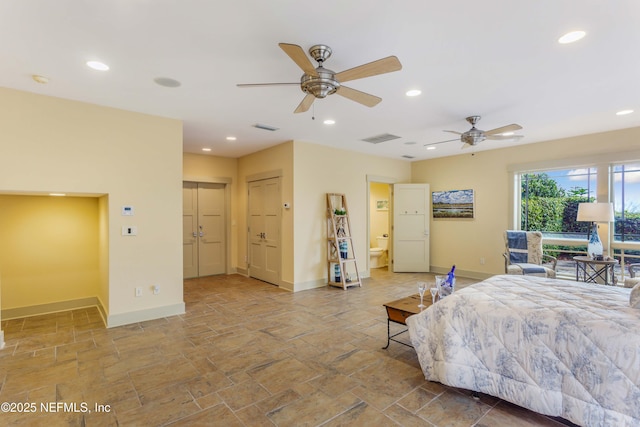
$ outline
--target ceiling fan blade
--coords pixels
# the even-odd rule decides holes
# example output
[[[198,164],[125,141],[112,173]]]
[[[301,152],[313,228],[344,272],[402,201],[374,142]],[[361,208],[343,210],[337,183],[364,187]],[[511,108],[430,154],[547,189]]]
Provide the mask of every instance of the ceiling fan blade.
[[[314,102],[315,98],[312,94],[307,94],[303,99],[294,112],[295,113],[297,113],[306,112]]]
[[[510,132],[522,129],[521,125],[515,124],[512,124],[504,126],[498,128],[483,132],[488,136],[489,135],[494,135],[503,133],[508,132]]]
[[[361,104],[369,107],[373,107],[383,100],[379,97],[369,94],[344,86],[340,86],[336,93],[344,97]]]
[[[446,132],[453,133],[458,135],[462,135],[462,133],[460,132],[449,130],[444,130],[444,132]]]
[[[344,82],[396,71],[400,70],[402,66],[397,57],[393,56],[389,56],[389,57],[358,66],[341,72],[336,74],[335,77],[340,83]]]
[[[263,83],[243,84],[236,84],[237,87],[254,87],[273,86],[294,85],[298,85],[299,86],[300,85],[299,81],[294,83]]]
[[[518,140],[524,137],[523,135],[490,135],[485,138],[488,140]]]
[[[459,138],[454,139],[448,140],[447,140],[434,143],[424,144],[425,148],[427,146],[436,145],[440,144],[445,143],[456,141],[459,141]]]
[[[279,45],[284,52],[308,75],[314,76],[318,76],[317,72],[314,67],[309,58],[302,48],[297,45],[285,43],[279,43]]]

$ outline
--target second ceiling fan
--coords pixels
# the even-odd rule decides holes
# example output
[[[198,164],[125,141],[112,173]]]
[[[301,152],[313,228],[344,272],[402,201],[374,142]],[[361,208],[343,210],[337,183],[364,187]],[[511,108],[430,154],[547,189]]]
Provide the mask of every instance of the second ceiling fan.
[[[515,124],[511,124],[486,131],[478,129],[475,126],[482,117],[477,115],[467,117],[466,120],[472,125],[471,129],[463,133],[457,131],[447,130],[443,131],[459,135],[459,138],[452,139],[423,145],[426,146],[430,146],[459,140],[464,143],[463,148],[474,146],[485,140],[517,140],[523,137],[523,135],[517,135],[507,134],[522,129],[522,126]]]
[[[331,47],[324,45],[314,45],[308,50],[311,57],[319,64],[315,68],[303,49],[297,45],[285,43],[279,43],[280,48],[304,71],[299,83],[272,83],[238,84],[237,87],[250,87],[284,85],[299,85],[305,96],[294,112],[299,113],[307,111],[311,106],[316,98],[322,98],[335,93],[365,106],[372,107],[378,104],[382,99],[376,96],[347,87],[341,84],[345,82],[400,70],[402,66],[397,57],[391,56],[368,63],[338,73],[323,67],[324,61],[330,57],[332,53]]]

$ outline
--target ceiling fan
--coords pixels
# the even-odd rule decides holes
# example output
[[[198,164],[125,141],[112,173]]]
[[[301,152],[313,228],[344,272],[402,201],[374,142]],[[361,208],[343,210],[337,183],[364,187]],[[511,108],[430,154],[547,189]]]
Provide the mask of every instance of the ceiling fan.
[[[460,135],[459,138],[427,144],[425,146],[435,145],[459,140],[464,143],[463,148],[474,146],[485,140],[516,140],[522,138],[524,135],[504,135],[507,133],[511,133],[523,128],[517,124],[511,124],[490,130],[486,131],[475,128],[476,123],[481,119],[481,116],[470,116],[465,119],[472,125],[471,129],[463,133],[449,130],[444,131]]]
[[[280,48],[304,71],[299,83],[275,83],[237,84],[238,87],[249,87],[283,85],[298,85],[306,95],[293,113],[304,112],[308,110],[316,98],[322,98],[335,93],[365,106],[372,107],[378,104],[382,99],[376,96],[341,85],[345,82],[400,70],[402,66],[397,57],[391,56],[346,70],[338,73],[323,67],[324,61],[330,57],[332,53],[331,47],[324,45],[314,45],[308,50],[311,57],[319,64],[315,68],[302,48],[297,45],[285,43],[279,43]]]

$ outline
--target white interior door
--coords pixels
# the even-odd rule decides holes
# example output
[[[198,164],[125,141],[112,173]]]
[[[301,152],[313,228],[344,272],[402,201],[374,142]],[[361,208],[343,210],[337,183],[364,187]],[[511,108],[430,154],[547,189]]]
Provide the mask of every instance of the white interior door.
[[[393,184],[393,257],[392,264],[394,272],[430,272],[430,246],[429,242],[430,208],[430,193],[429,184]]]
[[[274,284],[279,284],[281,259],[280,253],[281,249],[280,244],[280,181],[279,177],[249,182],[249,197],[248,201],[249,215],[249,276]]]
[[[225,212],[226,208],[225,201],[225,184],[217,184],[185,182],[183,186],[183,274],[184,278],[190,278],[226,273],[226,243]]]

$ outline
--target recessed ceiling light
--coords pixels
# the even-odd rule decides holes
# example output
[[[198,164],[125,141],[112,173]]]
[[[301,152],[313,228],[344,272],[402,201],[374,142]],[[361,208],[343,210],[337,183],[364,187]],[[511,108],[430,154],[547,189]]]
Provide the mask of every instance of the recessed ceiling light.
[[[325,119],[323,123],[327,125],[331,125],[335,124],[335,120],[331,119],[327,119],[326,121]]]
[[[97,61],[88,61],[87,60],[86,65],[95,70],[101,71],[105,71],[109,70],[109,66],[101,62]]]
[[[32,79],[36,82],[42,84],[47,84],[49,81],[50,80],[46,77],[39,75],[32,75]]]
[[[634,112],[634,110],[629,109],[627,110],[622,110],[617,112],[616,115],[623,116],[621,115],[626,115],[630,114]]]
[[[430,146],[425,149],[429,150],[434,150],[437,148],[434,146]]]
[[[50,196],[59,197],[66,196],[66,194],[64,193],[49,193]]]
[[[557,41],[561,44],[567,44],[575,42],[581,39],[586,35],[586,31],[577,30],[579,31],[572,31],[561,36]]]
[[[233,136],[229,136],[225,138],[227,139],[225,140],[232,141],[236,141],[237,138]]]
[[[158,78],[154,78],[154,82],[159,85],[165,87],[173,88],[181,86],[180,82],[174,79],[166,77],[156,77]]]
[[[209,152],[213,149],[210,148],[202,148],[202,151]]]
[[[406,92],[406,96],[413,97],[417,96],[421,94],[421,90],[415,89],[413,89]]]

